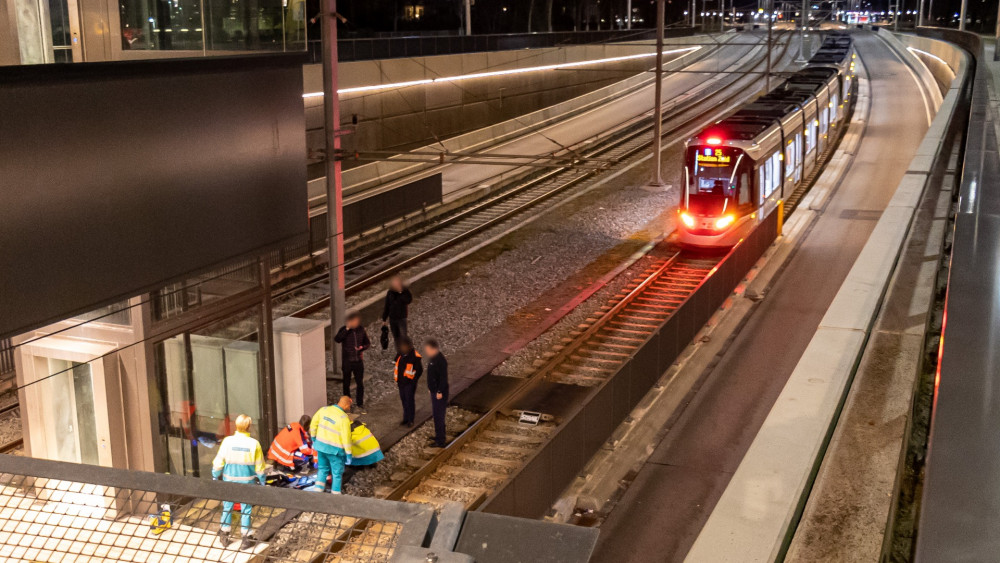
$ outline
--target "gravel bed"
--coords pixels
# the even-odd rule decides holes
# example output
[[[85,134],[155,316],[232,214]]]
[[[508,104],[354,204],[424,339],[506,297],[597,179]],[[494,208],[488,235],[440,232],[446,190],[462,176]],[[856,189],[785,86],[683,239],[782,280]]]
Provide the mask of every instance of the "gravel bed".
[[[437,499],[455,501],[467,506],[477,499],[478,495],[474,493],[453,489],[424,484],[421,484],[415,491],[416,493]]]
[[[20,418],[17,411],[0,416],[0,445],[9,443],[22,437],[22,431]]]
[[[18,398],[17,393],[12,391],[8,391],[0,394],[0,408],[6,407],[10,405],[18,402]]]
[[[285,558],[291,558],[293,553],[299,550],[307,550],[317,552],[328,547],[320,538],[321,528],[338,528],[338,534],[348,531],[355,520],[351,518],[310,512],[304,512],[297,516],[279,530],[270,543],[268,557],[274,560],[281,560]]]
[[[374,496],[376,487],[387,485],[391,483],[390,477],[397,472],[411,473],[414,469],[408,464],[409,460],[420,457],[434,434],[433,421],[426,421],[390,448],[385,454],[385,458],[373,468],[355,472],[348,482],[343,485],[344,494],[369,497]],[[478,417],[477,413],[456,407],[449,407],[446,414],[446,426],[452,428],[463,428]]]

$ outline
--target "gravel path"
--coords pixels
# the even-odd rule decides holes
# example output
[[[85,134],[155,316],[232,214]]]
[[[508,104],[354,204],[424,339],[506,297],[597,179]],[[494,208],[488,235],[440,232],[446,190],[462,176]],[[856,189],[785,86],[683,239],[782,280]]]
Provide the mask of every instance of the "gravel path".
[[[569,277],[581,268],[627,240],[650,240],[663,229],[672,230],[672,210],[677,204],[677,188],[666,192],[652,192],[642,189],[648,173],[643,165],[573,201],[505,238],[495,246],[465,260],[468,269],[447,279],[429,284],[418,283],[414,289],[414,302],[410,309],[409,332],[414,341],[433,336],[442,343],[446,354],[466,346],[482,334],[502,323],[512,314]],[[391,376],[393,359],[392,348],[383,352],[378,345],[381,324],[377,319],[366,326],[374,347],[366,353],[366,404],[395,395],[396,388]],[[677,186],[682,175],[681,149],[675,146],[665,158],[664,180]],[[534,359],[527,350],[499,370],[506,375],[521,372]],[[612,292],[603,290],[587,301],[588,310],[570,315],[578,321],[602,304]],[[552,329],[543,338],[544,343],[528,347],[538,353],[549,347],[555,336]],[[331,382],[328,389],[331,401],[341,393],[340,382]],[[627,283],[628,275],[622,275],[611,285]],[[364,296],[350,298],[351,303],[358,303]],[[328,366],[332,367],[332,358],[328,356]]]

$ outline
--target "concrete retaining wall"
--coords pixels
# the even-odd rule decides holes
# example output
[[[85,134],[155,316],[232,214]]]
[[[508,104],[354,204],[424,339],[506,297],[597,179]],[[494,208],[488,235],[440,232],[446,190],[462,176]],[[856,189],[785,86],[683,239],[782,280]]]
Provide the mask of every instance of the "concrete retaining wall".
[[[956,47],[950,47],[957,52],[956,80],[952,83],[931,126],[894,195],[819,326],[815,334],[687,557],[688,562],[760,562],[782,560],[829,438],[835,427],[840,409],[866,345],[872,327],[929,176],[942,147],[951,118],[958,105],[969,66],[968,56]],[[907,49],[896,53],[905,60],[913,56]]]
[[[358,121],[353,133],[343,138],[343,147],[352,150],[376,150],[407,146],[466,132],[567,100],[652,67],[650,58],[640,58],[595,66],[588,72],[541,72],[375,92],[341,94],[341,122],[347,127],[355,116]],[[340,65],[341,89],[403,82],[441,77],[632,55],[653,52],[651,42],[631,43],[572,46],[553,48],[479,53],[344,63]],[[322,96],[305,99],[310,148],[323,148],[323,121]],[[322,71],[320,65],[307,65],[305,69],[305,92],[322,92]]]
[[[353,132],[342,137],[342,147],[348,150],[367,151],[404,147],[411,148],[486,127],[568,101],[652,68],[652,56],[586,67],[586,71],[543,71],[371,92],[341,94],[341,125]],[[652,53],[655,47],[649,41],[600,45],[585,45],[554,48],[345,63],[340,66],[341,89],[395,83],[441,77]],[[306,98],[307,143],[311,151],[325,148],[322,96]],[[306,93],[322,91],[322,73],[320,65],[306,65],[303,88]],[[704,37],[670,39],[669,49],[704,41]],[[351,125],[355,115],[359,124]]]

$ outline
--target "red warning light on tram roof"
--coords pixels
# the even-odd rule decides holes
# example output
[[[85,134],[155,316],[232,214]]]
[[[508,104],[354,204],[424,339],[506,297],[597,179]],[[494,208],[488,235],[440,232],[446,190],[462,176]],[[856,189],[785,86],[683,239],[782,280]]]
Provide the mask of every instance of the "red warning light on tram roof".
[[[722,142],[720,138],[716,137],[711,137],[706,140],[707,144],[712,145],[718,145]]]

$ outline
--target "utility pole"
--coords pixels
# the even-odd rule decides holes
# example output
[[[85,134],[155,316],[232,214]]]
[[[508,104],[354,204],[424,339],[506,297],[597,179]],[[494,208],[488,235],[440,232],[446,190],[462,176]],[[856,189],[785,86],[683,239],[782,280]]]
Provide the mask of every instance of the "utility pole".
[[[632,0],[627,0],[626,27],[627,31],[631,29],[632,7]],[[471,0],[466,0],[467,3]]]
[[[340,119],[339,110],[337,67],[338,63],[337,22],[336,0],[323,0],[321,13],[322,21],[323,71],[325,123],[328,253],[330,288],[331,336],[329,344],[334,360],[333,371],[338,373],[340,364],[340,347],[332,339],[338,328],[344,324],[345,293],[344,278],[344,242],[342,226],[342,187],[341,164],[337,157],[340,142],[338,132]]]
[[[468,36],[472,35],[471,18],[471,0],[464,0],[465,26],[465,35]]]
[[[919,27],[923,26],[924,8],[924,0],[919,0],[919,6],[917,22],[917,26]],[[1000,6],[997,8],[1000,9]]]
[[[649,188],[662,189],[664,185],[662,180],[661,169],[662,106],[663,45],[664,41],[665,0],[656,0],[656,25],[657,35],[656,44],[655,93],[653,117],[654,121],[652,150],[653,164],[653,170]]]
[[[899,32],[899,22],[901,10],[900,9],[900,0],[895,0],[894,26],[894,32]]]
[[[960,16],[959,29],[961,31],[965,31],[966,23],[967,4],[967,0],[962,0],[960,12]]]

